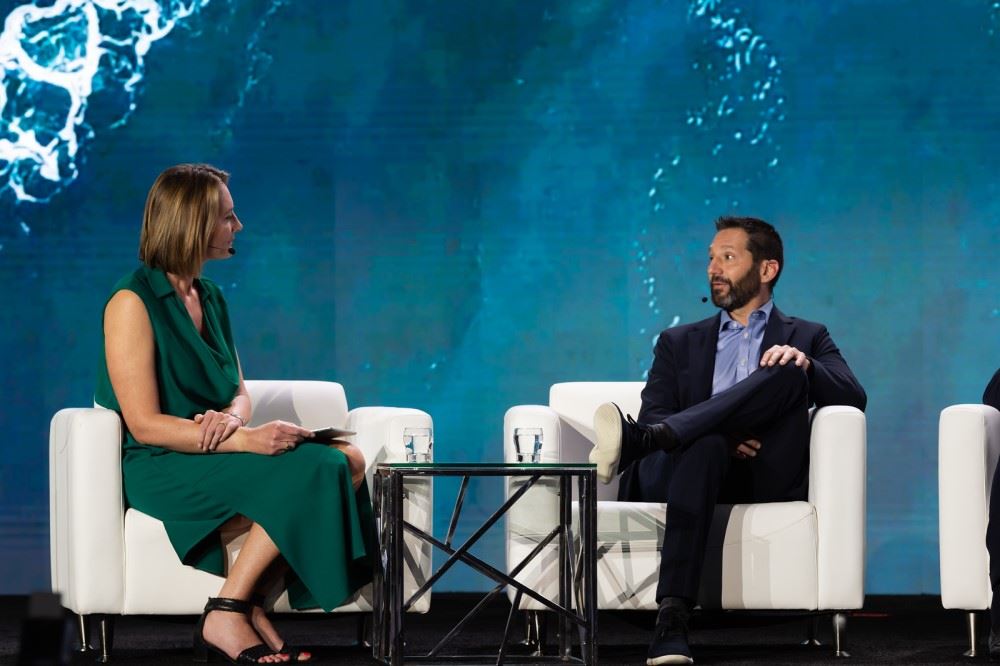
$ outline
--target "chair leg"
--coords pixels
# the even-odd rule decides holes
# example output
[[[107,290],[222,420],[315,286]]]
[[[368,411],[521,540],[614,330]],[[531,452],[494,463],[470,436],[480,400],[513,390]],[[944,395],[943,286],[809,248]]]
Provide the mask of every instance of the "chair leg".
[[[79,640],[79,645],[76,650],[77,652],[84,653],[88,652],[90,650],[89,639],[89,617],[82,614],[77,614],[77,625]]]
[[[532,611],[524,611],[521,614],[524,620],[525,634],[523,639],[520,644],[524,646],[533,647],[537,644],[537,638],[534,632],[534,628],[532,620]]]
[[[966,616],[967,626],[967,635],[969,647],[963,654],[963,656],[973,658],[978,655],[977,648],[977,642],[976,611],[969,611]]]
[[[846,650],[846,631],[847,617],[845,613],[838,612],[833,615],[832,619],[834,642],[834,657],[839,658],[846,658],[851,656]]]
[[[522,644],[531,649],[531,656],[543,656],[547,638],[547,623],[548,615],[541,611],[525,611],[524,615],[525,619],[526,635]]]
[[[544,656],[548,637],[548,624],[551,614],[547,612],[536,611],[536,631],[538,642],[537,656]]]
[[[101,615],[99,622],[100,655],[97,660],[101,663],[108,663],[110,660],[110,655],[113,649],[114,629],[114,616],[106,615]]]
[[[371,631],[372,629],[371,614],[361,614],[357,616],[356,633],[356,646],[367,648],[372,648],[372,640]]]
[[[819,617],[817,614],[807,618],[806,633],[806,638],[801,643],[800,645],[814,647],[821,646],[822,644],[818,639],[818,633]]]

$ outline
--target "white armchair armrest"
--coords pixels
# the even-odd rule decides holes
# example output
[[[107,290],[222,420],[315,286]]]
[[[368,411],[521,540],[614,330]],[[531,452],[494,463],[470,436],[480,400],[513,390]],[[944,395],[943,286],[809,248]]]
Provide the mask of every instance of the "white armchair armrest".
[[[403,441],[403,429],[414,427],[429,428],[433,433],[433,423],[429,414],[420,410],[409,408],[379,407],[362,407],[351,410],[348,414],[346,428],[357,433],[352,439],[365,456],[367,481],[371,489],[373,475],[376,464],[382,462],[406,462],[406,451]],[[406,506],[407,520],[429,532],[432,527],[432,483],[428,479],[411,479],[407,481],[408,497],[409,501]]]
[[[506,520],[508,537],[513,536],[523,538],[533,542],[545,536],[559,520],[558,479],[547,478],[539,481],[531,488],[511,508]],[[566,462],[562,456],[562,429],[559,415],[549,407],[538,405],[521,405],[510,408],[504,415],[504,462],[518,462],[513,432],[518,428],[542,428],[541,463],[551,463]],[[505,477],[505,488],[507,498],[525,483],[524,477]],[[514,566],[509,561],[509,568]]]
[[[862,607],[864,598],[866,490],[866,422],[864,414],[856,408],[845,406],[828,406],[816,411],[813,417],[810,449],[809,502],[815,507],[817,523],[818,561],[818,609],[850,609]]]
[[[350,410],[347,417],[346,428],[357,433],[352,439],[364,454],[366,461],[366,478],[371,489],[375,464],[382,462],[406,462],[406,451],[403,439],[403,429],[408,428],[429,428],[433,434],[433,423],[430,415],[420,410],[409,408],[379,407],[362,407]],[[430,534],[433,529],[433,489],[431,477],[406,479],[404,487],[404,520]],[[404,589],[413,591],[423,584],[431,570],[432,562],[432,546],[407,532],[404,536],[404,558],[408,561],[404,571]],[[411,612],[426,613],[429,609],[432,592],[428,590],[411,608]],[[366,610],[373,605],[368,600]]]
[[[547,463],[556,463],[564,460],[562,456],[562,430],[559,415],[552,409],[546,406],[538,405],[521,405],[510,408],[504,415],[503,454],[505,462],[517,462],[516,452],[514,440],[514,429],[519,428],[541,428],[543,432],[541,458],[540,462]]]
[[[406,452],[403,440],[403,429],[412,427],[433,428],[433,423],[429,414],[420,410],[409,408],[383,407],[360,407],[349,411],[345,428],[358,433],[353,438],[354,443],[359,447],[365,456],[370,482],[373,466],[380,462],[406,462]]]
[[[941,413],[939,423],[939,513],[941,594],[943,607],[951,609],[979,610],[989,607],[991,599],[988,556],[985,543],[991,485],[1000,447],[1000,412],[990,406],[979,404],[960,404],[947,407]]]
[[[124,612],[124,522],[121,462],[122,421],[116,412],[101,408],[73,408],[60,410],[53,418],[50,430],[50,550],[53,591],[61,593],[64,605],[81,614],[99,613],[116,614]],[[93,563],[101,563],[102,572],[88,570]]]

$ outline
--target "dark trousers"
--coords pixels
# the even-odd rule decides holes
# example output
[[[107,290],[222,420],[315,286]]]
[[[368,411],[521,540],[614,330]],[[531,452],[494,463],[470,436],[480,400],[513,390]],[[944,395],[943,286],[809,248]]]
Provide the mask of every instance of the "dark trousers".
[[[991,586],[995,591],[1000,583],[1000,464],[998,464],[994,473],[990,499],[986,537],[986,544],[989,555],[989,571]],[[993,605],[997,606],[999,601],[995,595]]]
[[[658,451],[641,459],[624,471],[619,488],[619,499],[668,503],[656,600],[669,596],[697,600],[709,529],[717,503],[789,501],[804,499],[807,493],[809,444],[808,381],[803,369],[788,364],[760,369],[739,383],[705,401],[667,418],[666,422],[677,435],[682,445],[670,453]],[[732,457],[736,444],[749,438],[763,443],[755,458],[744,460]]]

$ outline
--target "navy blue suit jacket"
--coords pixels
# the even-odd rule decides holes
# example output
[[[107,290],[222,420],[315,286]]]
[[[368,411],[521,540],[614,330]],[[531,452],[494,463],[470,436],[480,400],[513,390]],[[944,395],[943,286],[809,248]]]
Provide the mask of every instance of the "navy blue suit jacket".
[[[1000,369],[998,369],[992,377],[983,394],[983,403],[992,406],[1000,411]]]
[[[705,320],[664,330],[659,336],[654,352],[654,360],[642,393],[642,406],[637,420],[642,423],[659,423],[668,416],[711,398],[720,317],[720,313]],[[866,394],[822,324],[787,316],[774,307],[768,320],[761,346],[761,354],[774,345],[790,345],[805,353],[812,363],[808,372],[811,404],[820,407],[830,405],[848,405],[864,410],[867,400]]]

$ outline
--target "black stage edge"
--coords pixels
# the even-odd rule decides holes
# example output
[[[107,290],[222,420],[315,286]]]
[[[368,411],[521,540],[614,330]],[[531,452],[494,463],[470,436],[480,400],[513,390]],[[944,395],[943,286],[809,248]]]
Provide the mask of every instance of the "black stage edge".
[[[942,610],[938,596],[869,596],[863,610],[850,613],[845,649],[852,655],[849,659],[833,659],[830,615],[820,616],[818,637],[824,644],[818,648],[799,645],[807,637],[807,616],[713,612],[696,614],[692,626],[692,646],[697,664],[883,664],[928,664],[985,663],[985,655],[971,660],[961,656],[966,647],[965,613]],[[137,616],[116,619],[112,664],[190,664],[193,617]],[[354,645],[358,625],[353,617],[338,615],[279,616],[275,622],[290,643],[313,646],[320,662],[348,666],[374,664],[370,649]],[[652,612],[609,611],[599,614],[600,664],[644,664],[646,644],[655,618]],[[408,615],[406,624],[409,647],[430,646],[483,597],[478,593],[434,593],[429,615]],[[506,599],[498,599],[456,641],[456,649],[467,653],[494,651],[503,631],[509,607]],[[0,664],[18,664],[19,642],[28,608],[27,596],[0,596]],[[988,616],[980,613],[980,652],[984,655]],[[75,656],[73,663],[94,663],[94,654]],[[555,651],[554,626],[549,629],[549,649]],[[518,622],[518,637],[523,636],[523,624]],[[511,648],[511,654],[525,653],[523,649]]]

